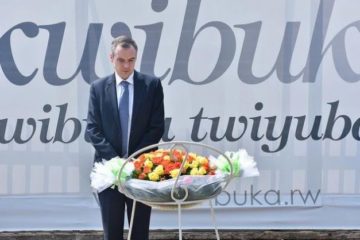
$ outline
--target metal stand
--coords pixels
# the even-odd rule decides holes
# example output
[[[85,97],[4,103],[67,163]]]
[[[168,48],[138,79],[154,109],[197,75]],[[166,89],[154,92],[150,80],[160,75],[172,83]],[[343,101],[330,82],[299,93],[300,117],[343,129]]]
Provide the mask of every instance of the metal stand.
[[[215,212],[213,207],[212,204],[211,200],[209,200],[210,208],[211,215],[214,227],[217,240],[220,240],[220,236],[219,235],[217,226],[216,221]]]
[[[171,193],[172,202],[162,202],[140,201],[152,207],[159,207],[163,206],[172,207],[172,208],[177,207],[178,217],[179,240],[182,240],[182,223],[181,225],[182,206],[185,205],[191,206],[195,204],[205,200],[190,201],[186,201],[188,197],[188,187],[179,185],[180,174],[176,178],[174,184],[172,188]],[[162,146],[172,144],[170,150],[170,154],[175,149],[183,149],[186,153],[185,159],[183,160],[180,169],[181,173],[184,168],[185,163],[188,158],[189,152],[185,145],[193,145],[203,147],[211,150],[223,156],[229,162],[230,170],[230,175],[226,179],[225,183],[221,190],[224,190],[229,183],[233,176],[233,168],[230,159],[220,151],[212,147],[202,144],[189,142],[177,141],[178,142],[165,143],[161,143],[149,146],[142,149],[132,154],[126,161],[121,168],[119,172],[120,177],[126,164],[136,159],[133,157],[138,156],[145,151],[152,149]],[[136,204],[139,200],[129,192],[128,192],[124,186],[124,183],[120,180],[120,191],[124,193],[128,197],[133,199],[133,205],[129,228],[129,231],[127,239],[130,240],[131,238],[132,231],[135,212]],[[213,198],[222,192],[221,191],[207,200],[209,200],[211,218],[213,223],[217,240],[220,240],[218,229],[216,222],[215,213],[211,200]],[[185,196],[182,198],[178,198],[175,193],[179,193],[179,189],[185,192]]]
[[[131,238],[133,223],[135,214],[136,204],[137,202],[134,198],[133,203],[131,217],[130,222],[128,234],[127,240],[131,240]]]
[[[217,225],[216,222],[216,218],[214,208],[213,208],[211,200],[209,200],[210,210],[211,216],[215,231],[216,237],[217,240],[220,240],[220,238]],[[131,240],[132,229],[133,225],[134,218],[136,205],[137,201],[135,199],[133,202],[133,206],[131,216],[127,240]],[[181,204],[179,203],[177,208],[178,210],[178,226],[179,236],[179,240],[182,240],[182,226],[181,221],[182,223],[181,214],[182,216],[181,209]]]

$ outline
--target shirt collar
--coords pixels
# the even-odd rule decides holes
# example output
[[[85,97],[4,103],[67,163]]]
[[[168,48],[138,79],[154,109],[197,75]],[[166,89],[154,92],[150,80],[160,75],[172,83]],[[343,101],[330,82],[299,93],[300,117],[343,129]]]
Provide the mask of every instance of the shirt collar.
[[[134,83],[134,72],[127,78],[129,79],[125,80],[131,85],[135,84]],[[123,79],[115,72],[116,85],[118,86],[121,82],[121,81],[125,81],[124,79]]]

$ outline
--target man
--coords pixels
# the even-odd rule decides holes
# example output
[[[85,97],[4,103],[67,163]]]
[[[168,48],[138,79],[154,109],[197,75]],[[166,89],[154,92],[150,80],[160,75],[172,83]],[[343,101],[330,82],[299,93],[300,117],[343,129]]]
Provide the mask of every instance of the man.
[[[137,45],[130,37],[120,36],[112,41],[110,59],[116,73],[95,81],[91,84],[86,133],[95,149],[95,161],[108,160],[117,156],[125,158],[142,148],[159,142],[164,132],[164,115],[163,92],[160,80],[156,78],[140,73],[134,70],[137,54]],[[128,217],[130,219],[133,201],[122,194],[116,189],[109,188],[99,193],[99,197],[105,240],[118,240],[123,239],[124,213],[126,204]],[[151,208],[137,201],[131,239],[148,240]]]

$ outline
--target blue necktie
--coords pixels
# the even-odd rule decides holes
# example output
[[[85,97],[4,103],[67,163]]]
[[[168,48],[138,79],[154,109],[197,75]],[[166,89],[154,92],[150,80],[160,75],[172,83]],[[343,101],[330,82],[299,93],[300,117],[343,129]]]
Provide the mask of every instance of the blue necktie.
[[[128,134],[129,114],[129,94],[128,87],[129,83],[124,80],[120,83],[123,89],[123,93],[120,100],[119,107],[119,113],[121,128],[122,152],[124,158],[128,156]]]

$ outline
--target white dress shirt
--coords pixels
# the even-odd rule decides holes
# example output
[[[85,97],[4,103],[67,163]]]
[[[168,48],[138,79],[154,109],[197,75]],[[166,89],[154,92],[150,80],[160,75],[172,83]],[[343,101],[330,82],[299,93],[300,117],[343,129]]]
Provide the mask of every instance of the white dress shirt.
[[[124,91],[124,89],[122,85],[121,84],[120,85],[121,81],[126,81],[130,84],[128,84],[129,98],[129,110],[128,129],[128,134],[127,139],[129,144],[129,140],[131,125],[132,116],[133,108],[134,88],[134,73],[132,73],[126,80],[122,79],[115,71],[116,84],[117,102],[119,107],[121,97]]]

